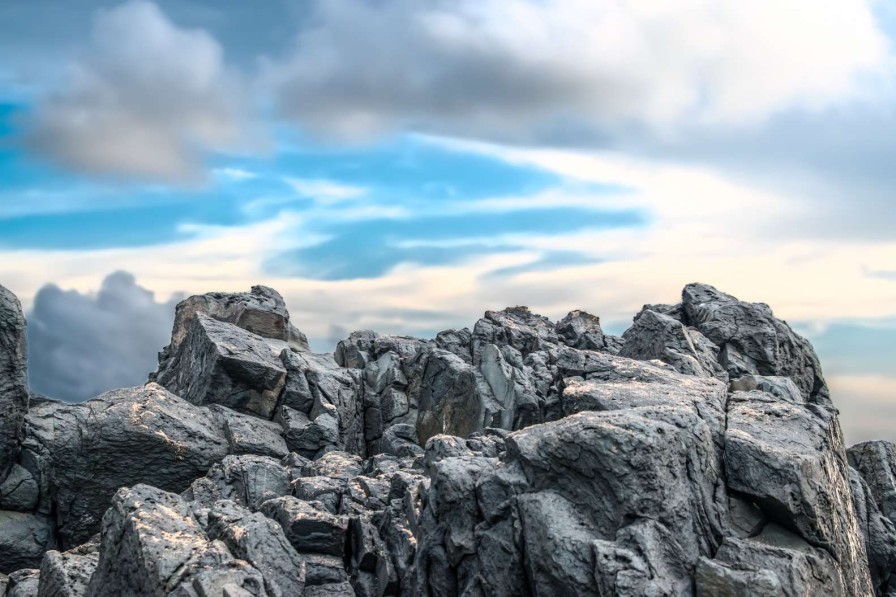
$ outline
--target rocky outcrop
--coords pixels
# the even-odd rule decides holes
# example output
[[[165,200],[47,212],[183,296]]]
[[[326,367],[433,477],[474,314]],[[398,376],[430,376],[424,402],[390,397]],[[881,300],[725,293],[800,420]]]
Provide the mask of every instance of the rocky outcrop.
[[[430,340],[355,331],[332,354],[314,354],[291,324],[282,298],[269,288],[191,297],[178,306],[171,344],[161,352],[159,369],[145,387],[112,391],[80,405],[37,400],[5,439],[7,462],[0,488],[0,574],[0,595],[360,596],[721,595],[777,596],[894,594],[896,571],[896,448],[882,441],[845,449],[836,415],[813,348],[762,304],[745,303],[705,285],[688,285],[679,305],[647,305],[620,339],[603,333],[598,317],[577,310],[555,323],[522,307],[487,312],[472,328],[446,330]],[[0,370],[3,382],[25,388],[21,361]]]
[[[7,289],[0,284],[0,480],[4,479],[14,462],[25,414],[28,408],[29,399],[26,370],[25,321],[19,300]]]

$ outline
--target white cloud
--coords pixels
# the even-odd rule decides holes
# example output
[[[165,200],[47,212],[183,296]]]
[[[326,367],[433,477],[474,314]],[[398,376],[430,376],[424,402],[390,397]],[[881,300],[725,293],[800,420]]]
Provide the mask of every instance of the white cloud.
[[[249,141],[244,115],[247,98],[235,74],[225,68],[221,46],[202,29],[183,29],[170,22],[154,3],[136,0],[97,14],[90,46],[73,64],[65,87],[42,99],[34,111],[29,134],[32,147],[66,166],[91,173],[178,181],[199,178],[205,152],[237,147]]]
[[[863,0],[758,0],[750,2],[623,0],[395,0],[373,3],[330,0],[317,2],[314,16],[301,31],[292,57],[269,65],[268,76],[283,113],[318,133],[351,138],[369,136],[396,127],[491,138],[536,139],[631,123],[667,130],[692,120],[741,125],[787,108],[825,106],[860,93],[860,79],[882,76],[891,67],[885,34],[876,25],[870,3]]]
[[[238,168],[220,168],[213,170],[213,174],[219,178],[234,181],[242,181],[257,178],[257,174],[253,172]]]
[[[364,187],[354,186],[324,179],[308,179],[287,177],[283,180],[298,194],[312,199],[321,204],[331,204],[356,199],[364,195],[368,191]]]

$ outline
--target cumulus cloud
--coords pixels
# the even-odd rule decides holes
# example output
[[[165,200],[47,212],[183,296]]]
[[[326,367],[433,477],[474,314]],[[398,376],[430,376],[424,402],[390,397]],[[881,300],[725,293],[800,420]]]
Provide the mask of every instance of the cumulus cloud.
[[[28,315],[29,378],[32,390],[51,397],[73,402],[85,400],[109,389],[139,385],[145,382],[149,372],[155,369],[157,352],[168,343],[177,297],[165,302],[157,302],[152,292],[138,285],[133,275],[121,270],[106,277],[96,294],[65,291],[53,284],[44,285],[36,295],[32,311]]]
[[[857,93],[857,78],[883,73],[888,64],[887,40],[875,22],[870,3],[859,0],[835,0],[821,5],[811,0],[766,0],[720,3],[713,0],[679,0],[659,3],[652,0],[393,0],[365,3],[331,0],[316,3],[309,26],[302,28],[291,58],[269,65],[268,76],[282,113],[318,133],[349,138],[371,136],[394,127],[525,140],[578,133],[583,127],[596,130],[632,123],[665,130],[686,119],[740,125],[793,106],[823,106]]]
[[[167,180],[183,180],[199,177],[205,152],[235,147],[248,140],[248,127],[244,119],[247,100],[235,75],[226,68],[220,44],[202,29],[182,29],[171,22],[154,3],[137,0],[97,14],[89,47],[73,64],[65,87],[47,96],[36,106],[30,125],[29,140],[34,149],[68,167],[87,172]]]

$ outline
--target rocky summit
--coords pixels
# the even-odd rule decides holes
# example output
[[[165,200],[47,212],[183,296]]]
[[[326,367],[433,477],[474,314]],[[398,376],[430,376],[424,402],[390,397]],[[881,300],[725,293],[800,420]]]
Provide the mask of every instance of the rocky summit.
[[[162,596],[205,597],[284,596],[758,596],[896,596],[896,445],[881,441],[846,447],[815,350],[764,304],[744,302],[704,284],[691,284],[677,305],[646,305],[620,338],[603,333],[597,316],[575,310],[556,323],[521,306],[486,313],[472,328],[445,330],[432,340],[355,331],[330,354],[313,354],[276,290],[259,286],[246,293],[214,293],[190,298],[178,305],[171,338],[146,386],[111,391],[81,404],[66,404],[30,394],[26,382],[25,321],[17,298],[0,286],[0,597]]]

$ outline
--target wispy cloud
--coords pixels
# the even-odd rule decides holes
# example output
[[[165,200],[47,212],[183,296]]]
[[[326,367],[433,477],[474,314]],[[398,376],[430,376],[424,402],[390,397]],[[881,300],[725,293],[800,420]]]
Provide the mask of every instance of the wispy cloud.
[[[337,203],[356,199],[361,197],[368,191],[363,187],[355,186],[324,179],[305,179],[285,176],[284,180],[295,192],[304,197],[310,198],[319,203],[328,204]]]

